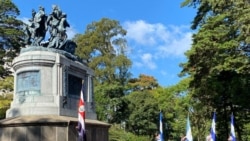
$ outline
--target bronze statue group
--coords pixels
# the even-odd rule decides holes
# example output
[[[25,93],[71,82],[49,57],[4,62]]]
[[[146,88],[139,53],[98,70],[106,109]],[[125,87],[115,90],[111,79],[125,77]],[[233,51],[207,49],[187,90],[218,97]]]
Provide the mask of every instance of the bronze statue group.
[[[52,12],[48,15],[46,15],[44,7],[40,6],[38,12],[36,12],[33,8],[32,13],[32,18],[28,20],[30,21],[29,25],[25,26],[25,32],[27,36],[26,35],[25,42],[23,42],[27,45],[37,46],[41,46],[51,48],[53,48],[65,50],[73,54],[75,50],[72,50],[66,49],[67,45],[74,48],[76,47],[76,44],[71,41],[67,39],[66,28],[70,26],[66,19],[67,17],[66,13],[63,13],[60,8],[56,5],[52,5]],[[50,36],[48,40],[44,41],[46,34],[47,31],[49,31]]]

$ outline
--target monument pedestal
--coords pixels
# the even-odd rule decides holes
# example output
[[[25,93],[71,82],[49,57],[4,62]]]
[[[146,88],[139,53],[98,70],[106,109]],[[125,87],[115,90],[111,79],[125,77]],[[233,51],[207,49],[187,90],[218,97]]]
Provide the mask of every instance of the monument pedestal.
[[[38,46],[30,46],[22,49],[20,55],[13,60],[12,67],[14,71],[14,96],[13,101],[10,108],[6,113],[6,117],[14,117],[22,115],[54,115],[65,116],[78,117],[78,104],[80,92],[83,85],[84,91],[84,96],[86,112],[86,118],[91,119],[96,119],[93,101],[93,92],[92,77],[94,76],[94,72],[83,62],[78,61],[76,57],[62,50],[58,50],[53,48],[46,48]],[[82,85],[82,80],[84,82]]]
[[[83,62],[79,61],[76,56],[62,50],[58,50],[53,48],[48,48],[37,46],[31,46],[22,49],[20,55],[13,60],[14,80],[14,91],[13,100],[9,109],[7,110],[6,115],[7,119],[0,121],[0,139],[4,141],[75,141],[77,137],[75,126],[77,125],[78,109],[78,101],[79,103],[81,89],[83,88],[85,106],[87,138],[91,141],[108,141],[108,131],[109,125],[103,122],[97,121],[97,117],[95,112],[93,100],[93,84],[92,77],[94,76],[94,72]]]

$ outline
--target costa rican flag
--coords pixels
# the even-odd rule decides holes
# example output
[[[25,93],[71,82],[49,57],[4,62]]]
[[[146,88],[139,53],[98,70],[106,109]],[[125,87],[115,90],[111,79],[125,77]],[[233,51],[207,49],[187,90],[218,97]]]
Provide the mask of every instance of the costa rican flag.
[[[211,138],[211,141],[216,141],[216,136],[215,125],[215,121],[216,115],[215,117],[215,113],[214,111],[212,122],[211,130],[210,134]]]
[[[83,89],[84,91],[83,86],[82,84],[82,88],[80,93],[80,97],[78,109],[78,128],[79,138],[83,138],[80,140],[85,141],[86,134],[85,133],[85,107],[83,95]]]

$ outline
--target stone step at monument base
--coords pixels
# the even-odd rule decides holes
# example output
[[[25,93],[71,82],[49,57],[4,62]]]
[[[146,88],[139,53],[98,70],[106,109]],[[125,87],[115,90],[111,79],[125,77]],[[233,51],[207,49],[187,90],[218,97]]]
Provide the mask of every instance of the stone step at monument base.
[[[0,141],[77,141],[78,135],[76,128],[78,123],[78,119],[76,118],[64,116],[48,115],[40,115],[34,116],[24,116],[9,118],[3,119],[5,120],[0,120]],[[108,130],[110,126],[109,124],[96,120],[86,119],[85,121],[87,141],[108,141]]]

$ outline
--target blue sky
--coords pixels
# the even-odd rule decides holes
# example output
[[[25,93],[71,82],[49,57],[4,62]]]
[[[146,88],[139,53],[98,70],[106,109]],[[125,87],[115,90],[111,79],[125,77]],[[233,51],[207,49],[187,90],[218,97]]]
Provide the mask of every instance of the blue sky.
[[[83,34],[87,25],[94,21],[100,21],[101,18],[107,18],[119,21],[123,28],[127,30],[126,38],[128,43],[128,57],[132,60],[133,64],[131,69],[132,77],[138,77],[139,74],[144,74],[155,77],[159,84],[164,87],[176,84],[180,81],[178,74],[181,70],[179,63],[187,61],[183,53],[191,47],[191,38],[193,31],[190,30],[190,25],[196,13],[195,9],[186,7],[182,8],[179,6],[183,0],[104,0],[28,0],[13,0],[21,12],[19,18],[25,21],[31,17],[31,10],[34,9],[37,11],[39,6],[44,6],[46,14],[50,14],[52,10],[52,5],[58,5],[63,12],[67,14],[67,19],[71,27],[67,29],[67,33],[70,39],[77,33]]]

